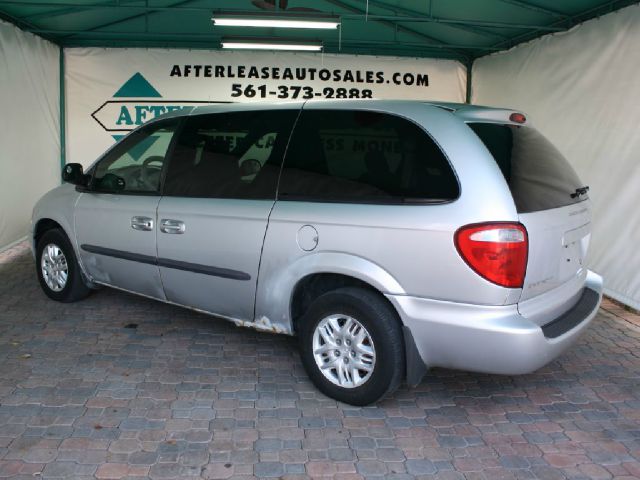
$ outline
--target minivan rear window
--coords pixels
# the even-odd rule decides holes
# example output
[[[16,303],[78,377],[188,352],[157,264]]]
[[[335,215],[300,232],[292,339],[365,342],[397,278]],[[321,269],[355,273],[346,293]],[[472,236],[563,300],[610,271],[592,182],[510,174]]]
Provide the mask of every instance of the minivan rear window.
[[[487,123],[469,123],[468,125],[479,137],[493,156],[508,183],[517,209],[519,213],[527,213],[557,208],[580,202],[588,198],[586,192],[582,190],[583,184],[574,170],[565,158],[555,146],[534,128],[528,127]]]
[[[459,192],[457,180],[445,156],[439,147],[424,130],[414,123],[401,117],[385,113],[360,110],[303,110],[295,128],[287,150],[279,186],[279,199],[330,202],[368,203],[441,203],[457,199]]]

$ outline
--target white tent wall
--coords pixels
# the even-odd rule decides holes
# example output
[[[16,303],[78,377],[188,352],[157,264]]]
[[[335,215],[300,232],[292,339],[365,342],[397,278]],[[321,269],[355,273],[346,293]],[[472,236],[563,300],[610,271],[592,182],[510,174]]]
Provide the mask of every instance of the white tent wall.
[[[0,207],[0,250],[25,237],[28,232],[32,208],[39,197],[48,190],[60,183],[59,72],[59,47],[34,35],[24,32],[11,24],[0,21],[0,103],[2,110],[0,117]]]
[[[583,24],[565,33],[546,36],[508,51],[481,58],[474,63],[472,74],[472,103],[515,108],[526,112],[531,122],[566,155],[586,185],[590,186],[589,195],[593,203],[593,229],[588,263],[590,268],[605,276],[606,294],[635,308],[640,308],[640,211],[640,127],[640,6],[634,5]]]

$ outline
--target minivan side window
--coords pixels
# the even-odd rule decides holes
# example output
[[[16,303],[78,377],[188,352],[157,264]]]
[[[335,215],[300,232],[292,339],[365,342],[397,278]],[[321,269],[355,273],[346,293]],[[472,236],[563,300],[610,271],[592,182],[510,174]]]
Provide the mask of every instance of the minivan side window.
[[[133,132],[119,143],[102,158],[93,168],[90,189],[100,192],[112,192],[138,194],[155,194],[159,193],[162,170],[173,135],[179,122],[176,118],[166,121],[160,121],[143,127]],[[118,188],[117,183],[121,186],[124,181],[124,188]]]
[[[166,175],[163,194],[169,196],[221,198],[274,199],[282,159],[293,125],[298,114],[297,110],[255,111],[231,112],[196,115],[187,118],[178,138]]]
[[[278,192],[280,200],[315,200],[320,201],[378,203],[427,202],[444,202],[456,199],[459,195],[459,186],[449,163],[438,146],[424,130],[409,120],[391,114],[357,110],[303,110],[295,128],[285,159]]]

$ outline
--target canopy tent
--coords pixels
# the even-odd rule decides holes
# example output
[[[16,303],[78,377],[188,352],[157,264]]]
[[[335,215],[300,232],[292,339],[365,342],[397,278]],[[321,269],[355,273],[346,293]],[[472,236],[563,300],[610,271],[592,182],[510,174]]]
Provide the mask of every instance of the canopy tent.
[[[492,52],[508,49],[518,44],[546,34],[566,30],[591,18],[611,12],[636,2],[629,0],[571,0],[560,2],[549,0],[459,0],[454,1],[422,0],[243,0],[80,0],[0,0],[0,17],[64,47],[94,46],[113,47],[219,48],[221,38],[227,34],[238,34],[237,28],[225,27],[212,28],[211,16],[214,11],[249,11],[257,14],[268,12],[316,14],[333,14],[340,17],[341,30],[325,32],[278,29],[277,36],[287,38],[311,38],[321,40],[327,53],[367,54],[456,59],[464,63]],[[241,36],[270,37],[276,35],[272,28],[251,28],[240,31]]]
[[[221,58],[221,40],[228,36],[262,38],[275,36],[292,41],[315,40],[321,42],[324,53],[319,61],[332,65],[372,65],[389,72],[394,64],[409,69],[413,61],[418,71],[428,65],[433,83],[450,81],[455,87],[449,90],[435,87],[431,91],[449,99],[517,108],[527,111],[537,127],[559,146],[591,188],[595,214],[590,266],[606,277],[609,295],[640,309],[640,258],[634,243],[640,236],[640,224],[635,206],[640,178],[636,152],[640,150],[640,139],[631,127],[640,113],[638,86],[640,31],[640,7],[632,0],[455,0],[241,0],[0,0],[0,22],[0,66],[0,104],[5,112],[0,129],[2,175],[0,181],[0,249],[25,236],[31,208],[40,195],[59,182],[59,165],[69,160],[68,140],[93,142],[77,124],[93,125],[82,116],[78,122],[71,121],[80,104],[91,113],[103,103],[113,105],[123,86],[135,82],[160,96],[171,98],[171,88],[126,72],[114,72],[124,65],[152,70],[166,60],[167,53],[195,51],[190,59],[200,62],[214,54]],[[341,28],[333,30],[213,27],[211,17],[222,12],[297,14],[311,17],[330,14],[339,18]],[[99,104],[87,96],[90,88],[107,91]],[[282,62],[284,57],[262,54],[263,62]],[[295,61],[304,66],[305,59],[298,56]],[[351,55],[376,55],[357,58]],[[401,92],[410,99],[409,90]]]

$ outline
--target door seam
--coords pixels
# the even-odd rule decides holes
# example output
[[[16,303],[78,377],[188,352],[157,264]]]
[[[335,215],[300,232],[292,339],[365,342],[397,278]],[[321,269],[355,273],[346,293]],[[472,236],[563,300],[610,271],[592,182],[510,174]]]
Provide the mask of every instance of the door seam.
[[[301,107],[291,128],[291,131],[284,150],[276,187],[274,194],[275,196],[268,214],[262,243],[260,253],[256,278],[256,285],[254,293],[253,318],[253,322],[257,321],[256,314],[257,316],[257,303],[258,291],[260,282],[262,261],[263,257],[267,234],[269,229],[271,216],[277,202],[280,183],[286,157],[290,143],[303,110],[304,106],[307,102],[305,101]]]

